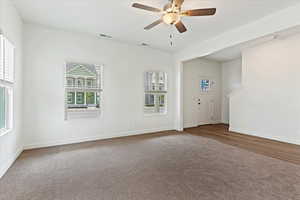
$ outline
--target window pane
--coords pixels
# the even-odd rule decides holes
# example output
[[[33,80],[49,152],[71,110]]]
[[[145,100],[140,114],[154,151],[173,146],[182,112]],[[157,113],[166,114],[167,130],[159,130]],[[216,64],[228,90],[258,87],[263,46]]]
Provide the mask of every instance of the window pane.
[[[101,93],[97,92],[96,99],[96,107],[99,108],[100,106],[100,100],[101,102],[100,98],[100,94]]]
[[[76,95],[76,104],[82,104],[80,105],[84,104],[84,100],[85,94],[84,92],[77,92]]]
[[[144,112],[147,113],[154,113],[155,111],[155,95],[151,94],[145,94],[145,101]]]
[[[144,81],[144,85],[145,91],[165,91],[167,90],[166,81],[166,73],[164,72],[146,72],[145,75]]]
[[[145,106],[149,107],[153,107],[154,105],[154,95],[152,94],[145,94]]]
[[[165,104],[165,95],[159,95],[159,102],[160,106],[164,106]]]
[[[75,104],[75,92],[68,92],[67,97],[67,104]]]
[[[92,80],[88,79],[87,82],[87,86],[90,87],[92,86]]]
[[[159,95],[159,111],[160,113],[164,113],[165,111],[166,98],[164,94],[163,95]]]
[[[74,84],[74,79],[72,78],[67,78],[67,85],[69,86],[73,86]]]
[[[78,87],[83,87],[84,85],[84,79],[80,78],[79,77],[76,81]]]
[[[159,72],[158,75],[158,90],[162,91],[166,91],[167,90],[166,87],[166,73],[164,72]]]
[[[5,128],[5,119],[6,113],[5,115],[6,110],[5,107],[6,109],[5,102],[5,88],[1,87],[0,88],[0,129]]]
[[[86,104],[95,104],[95,93],[93,92],[87,92],[86,95]]]
[[[156,73],[154,72],[146,72],[145,75],[144,81],[144,85],[145,91],[151,91],[155,90],[156,80]]]

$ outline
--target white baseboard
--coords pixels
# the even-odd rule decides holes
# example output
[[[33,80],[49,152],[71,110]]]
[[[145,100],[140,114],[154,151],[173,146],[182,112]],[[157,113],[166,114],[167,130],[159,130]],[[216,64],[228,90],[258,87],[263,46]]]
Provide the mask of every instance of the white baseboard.
[[[230,123],[227,121],[223,120],[222,119],[220,123],[227,124],[229,125]]]
[[[229,130],[229,131],[238,133],[247,135],[254,136],[271,140],[287,143],[292,144],[300,145],[300,141],[298,140],[299,141],[294,140],[290,140],[286,138],[280,138],[273,135],[267,135],[257,131],[256,130],[244,129],[232,127],[230,125]]]
[[[198,125],[193,122],[187,122],[185,123],[184,124],[184,128],[188,128],[197,127]]]
[[[81,138],[74,138],[70,139],[53,141],[49,142],[36,143],[32,144],[24,145],[24,150],[34,149],[39,148],[49,147],[62,145],[80,143],[85,142],[98,140],[109,139],[113,138],[129,136],[146,134],[149,133],[159,132],[162,131],[173,130],[173,127],[160,127],[162,128],[158,128],[139,130],[131,131],[121,132],[110,134],[104,134],[87,137]]]
[[[223,122],[220,120],[216,120],[218,121],[213,121],[209,124],[219,124]]]
[[[184,128],[190,128],[197,127],[203,125],[214,124],[218,124],[222,123],[222,122],[218,120],[216,121],[212,121],[208,123],[196,124],[193,122],[187,122],[184,124]]]
[[[13,156],[13,157],[2,164],[1,163],[0,170],[0,180],[8,170],[13,164],[19,156],[23,151],[23,149],[19,149]]]

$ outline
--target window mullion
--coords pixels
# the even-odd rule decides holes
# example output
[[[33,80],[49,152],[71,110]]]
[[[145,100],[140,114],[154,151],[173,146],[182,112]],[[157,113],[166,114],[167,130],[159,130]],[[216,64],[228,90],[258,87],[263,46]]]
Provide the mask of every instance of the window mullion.
[[[155,88],[156,92],[155,97],[155,110],[158,114],[160,112],[159,105],[159,94],[156,93],[159,91],[159,72],[155,72],[156,76],[155,74]]]

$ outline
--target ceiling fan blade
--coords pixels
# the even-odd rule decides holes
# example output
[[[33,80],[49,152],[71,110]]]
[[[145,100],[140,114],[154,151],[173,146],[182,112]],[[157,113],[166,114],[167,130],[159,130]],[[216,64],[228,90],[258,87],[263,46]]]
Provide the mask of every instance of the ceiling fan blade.
[[[185,26],[182,22],[183,21],[180,21],[176,23],[175,26],[180,33],[186,32],[187,30]]]
[[[154,12],[159,12],[163,11],[160,9],[145,5],[137,3],[133,3],[135,4],[132,4],[132,7],[141,9]]]
[[[173,5],[174,3],[175,7],[181,8],[182,4],[183,4],[184,0],[173,0]]]
[[[184,16],[203,16],[214,15],[216,12],[216,8],[208,8],[206,9],[198,9],[183,11],[181,14]]]
[[[144,28],[145,30],[149,30],[157,25],[158,25],[164,21],[161,19],[158,20],[149,25]]]

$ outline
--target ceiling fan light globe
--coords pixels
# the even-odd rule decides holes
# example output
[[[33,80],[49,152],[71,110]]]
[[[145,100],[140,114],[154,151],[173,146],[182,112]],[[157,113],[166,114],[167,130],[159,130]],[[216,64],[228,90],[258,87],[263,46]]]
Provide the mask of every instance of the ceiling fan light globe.
[[[168,13],[164,15],[162,19],[163,19],[164,23],[169,24],[173,24],[177,23],[180,19],[180,15],[177,13]]]

